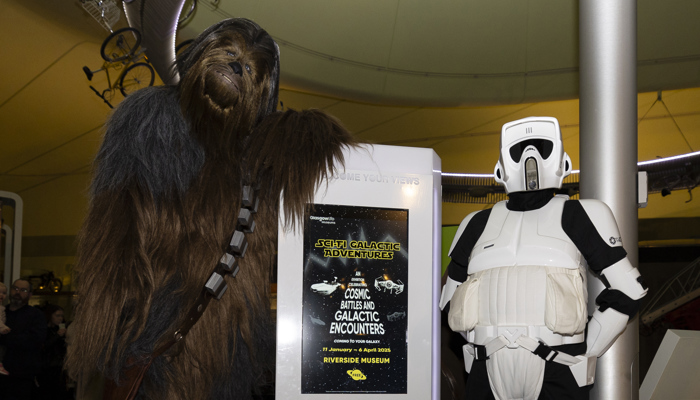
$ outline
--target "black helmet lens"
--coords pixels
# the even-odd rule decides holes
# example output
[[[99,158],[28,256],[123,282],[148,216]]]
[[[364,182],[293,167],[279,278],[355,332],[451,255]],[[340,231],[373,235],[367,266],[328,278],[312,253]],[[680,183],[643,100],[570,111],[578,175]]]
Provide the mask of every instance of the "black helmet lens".
[[[536,148],[545,161],[551,154],[553,149],[553,142],[549,140],[543,139],[529,139],[515,144],[509,149],[510,155],[514,162],[519,163],[521,158],[524,151],[528,146],[532,146]]]

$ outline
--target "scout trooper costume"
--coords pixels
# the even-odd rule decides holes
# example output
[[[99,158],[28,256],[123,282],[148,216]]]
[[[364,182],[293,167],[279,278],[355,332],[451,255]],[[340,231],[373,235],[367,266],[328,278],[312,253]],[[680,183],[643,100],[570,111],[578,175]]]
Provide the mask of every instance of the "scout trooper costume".
[[[449,253],[451,260],[440,304],[442,309],[449,308],[449,327],[465,336],[468,342],[464,347],[465,366],[470,375],[467,385],[468,398],[525,399],[550,398],[588,398],[588,385],[593,383],[595,360],[605,352],[624,329],[628,320],[637,312],[639,299],[646,294],[639,272],[627,259],[613,214],[605,204],[596,200],[571,200],[555,193],[572,169],[571,159],[564,151],[558,121],[549,117],[531,117],[505,124],[502,129],[500,157],[494,172],[495,180],[505,186],[510,200],[497,203],[492,209],[469,214],[460,225]],[[607,288],[595,299],[599,306],[588,321],[587,302],[586,267],[598,274]]]

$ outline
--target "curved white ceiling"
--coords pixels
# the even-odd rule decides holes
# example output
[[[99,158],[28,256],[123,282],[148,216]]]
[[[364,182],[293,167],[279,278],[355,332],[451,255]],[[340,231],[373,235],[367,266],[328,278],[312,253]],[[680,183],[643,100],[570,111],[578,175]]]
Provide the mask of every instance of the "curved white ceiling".
[[[291,88],[364,102],[379,104],[427,106],[453,106],[518,103],[578,97],[578,0],[436,0],[311,0],[287,1],[199,0],[195,16],[178,32],[178,41],[195,36],[209,25],[228,17],[245,17],[256,21],[274,37],[281,47],[282,84]],[[700,40],[687,40],[700,37],[700,2],[676,0],[638,0],[638,86],[640,92],[700,86]]]

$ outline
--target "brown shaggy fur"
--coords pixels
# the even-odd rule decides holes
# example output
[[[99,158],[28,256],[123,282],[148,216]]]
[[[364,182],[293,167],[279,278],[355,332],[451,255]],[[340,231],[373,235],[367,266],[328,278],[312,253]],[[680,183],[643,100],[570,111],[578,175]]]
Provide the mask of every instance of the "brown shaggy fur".
[[[106,125],[106,137],[97,157],[89,213],[80,234],[78,262],[78,304],[65,368],[83,385],[97,373],[118,381],[127,357],[144,358],[174,333],[220,259],[235,228],[244,183],[257,187],[260,200],[254,233],[247,234],[249,247],[236,278],[227,277],[228,289],[220,301],[213,300],[185,340],[154,361],[139,392],[140,399],[248,399],[271,363],[274,346],[274,334],[269,316],[269,282],[275,251],[280,193],[284,195],[286,222],[291,223],[301,216],[320,181],[342,161],[342,147],[355,145],[354,139],[335,119],[319,111],[275,112],[279,66],[276,46],[268,34],[249,20],[237,19],[222,22],[206,30],[177,62],[182,80],[178,87],[149,88],[125,99]],[[242,75],[236,74],[232,59],[243,67]]]

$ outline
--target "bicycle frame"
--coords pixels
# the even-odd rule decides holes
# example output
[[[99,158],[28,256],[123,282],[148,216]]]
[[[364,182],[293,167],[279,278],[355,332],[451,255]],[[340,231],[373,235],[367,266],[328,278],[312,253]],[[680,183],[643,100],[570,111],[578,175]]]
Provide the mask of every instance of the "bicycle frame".
[[[46,273],[39,275],[33,275],[28,277],[29,282],[36,287],[33,289],[38,293],[44,293],[48,292],[52,293],[56,293],[60,292],[63,286],[61,280],[54,275],[53,270]]]
[[[123,60],[114,62],[110,61],[105,61],[100,69],[92,71],[87,67],[83,67],[83,69],[90,81],[94,74],[99,72],[104,71],[106,75],[108,88],[100,92],[91,85],[90,87],[110,108],[114,108],[110,102],[113,96],[114,91],[120,88],[119,84],[122,80],[124,75],[128,70],[130,65],[134,65],[142,61],[149,62],[145,54],[145,49],[141,48],[132,56]],[[120,71],[118,76],[112,81],[109,69]]]

